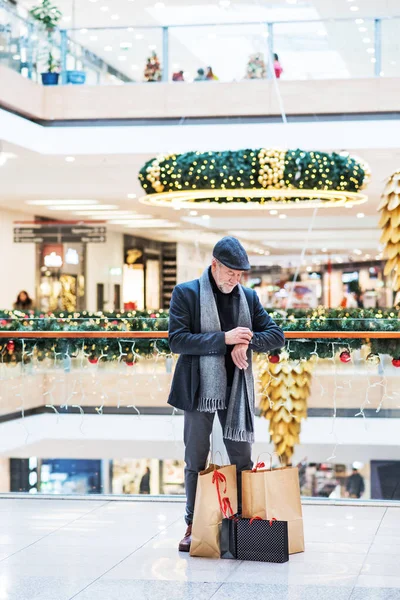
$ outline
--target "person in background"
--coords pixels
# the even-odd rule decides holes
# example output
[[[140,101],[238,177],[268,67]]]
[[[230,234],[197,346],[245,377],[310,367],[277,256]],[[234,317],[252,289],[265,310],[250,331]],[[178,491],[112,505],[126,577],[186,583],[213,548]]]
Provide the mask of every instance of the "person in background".
[[[144,475],[142,476],[139,488],[139,493],[142,494],[150,494],[150,476],[151,472],[149,467],[146,467],[146,471]]]
[[[21,310],[26,311],[31,310],[35,307],[34,306],[33,300],[29,297],[29,294],[25,291],[21,291],[18,295],[16,301],[12,307],[16,310]]]
[[[275,76],[278,80],[280,78],[283,71],[283,69],[280,63],[279,58],[277,53],[274,53],[274,61],[273,66],[275,74]]]
[[[207,66],[206,80],[210,81],[213,80],[218,80],[218,77],[214,74],[211,66],[209,66],[208,68]]]
[[[206,81],[206,77],[205,72],[203,68],[199,68],[197,71],[197,75],[194,79],[194,81]]]
[[[177,82],[181,82],[185,81],[184,78],[184,73],[181,69],[181,71],[174,73],[172,77],[172,81]]]
[[[364,493],[365,489],[364,479],[363,478],[358,471],[354,466],[352,469],[352,474],[348,478],[346,486],[346,490],[349,498],[360,498],[363,493]]]

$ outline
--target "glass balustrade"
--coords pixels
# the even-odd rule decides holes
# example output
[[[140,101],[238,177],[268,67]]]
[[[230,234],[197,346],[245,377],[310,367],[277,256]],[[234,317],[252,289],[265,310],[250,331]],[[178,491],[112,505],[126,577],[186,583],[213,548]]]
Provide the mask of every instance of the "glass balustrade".
[[[294,22],[253,22],[146,27],[142,26],[74,29],[55,31],[51,38],[32,21],[23,18],[7,3],[0,0],[0,63],[40,82],[40,74],[46,71],[49,49],[60,67],[62,83],[77,83],[119,85],[147,82],[203,82],[210,66],[209,81],[229,82],[273,78],[275,74],[283,80],[366,78],[376,76],[395,77],[398,73],[399,58],[400,17],[305,20]],[[76,71],[84,73],[84,77],[73,77]],[[273,61],[276,53],[279,58],[279,66]]]
[[[1,448],[0,493],[23,492],[34,494],[184,494],[183,415],[166,403],[177,358],[168,348],[166,316],[144,319],[104,317],[99,314],[83,319],[72,316],[63,319],[5,318],[0,323],[0,410]],[[341,498],[357,495],[347,484],[352,465],[359,469],[365,486],[364,499],[400,499],[398,427],[400,416],[399,368],[400,364],[400,329],[396,318],[352,320],[350,327],[341,319],[334,323],[322,319],[316,332],[308,319],[284,319],[275,315],[284,328],[287,340],[285,349],[279,353],[253,355],[257,397],[254,456],[276,450],[285,464],[298,464],[303,496]]]

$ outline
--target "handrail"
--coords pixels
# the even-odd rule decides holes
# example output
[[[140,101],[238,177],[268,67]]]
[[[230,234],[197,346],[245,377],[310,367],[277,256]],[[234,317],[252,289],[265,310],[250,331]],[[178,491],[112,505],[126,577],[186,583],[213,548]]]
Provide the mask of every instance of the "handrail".
[[[2,330],[0,333],[0,339],[47,339],[51,338],[66,339],[88,339],[92,338],[102,339],[106,338],[115,339],[168,339],[168,331],[53,331],[8,331]],[[284,334],[286,339],[375,339],[400,339],[400,331],[285,331]]]

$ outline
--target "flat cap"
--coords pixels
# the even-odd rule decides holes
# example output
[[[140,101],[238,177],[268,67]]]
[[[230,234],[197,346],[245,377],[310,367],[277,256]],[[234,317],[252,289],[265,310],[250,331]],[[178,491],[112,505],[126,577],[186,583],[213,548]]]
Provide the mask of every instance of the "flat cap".
[[[225,266],[231,269],[243,271],[247,271],[251,268],[246,251],[239,241],[235,237],[226,236],[219,241],[215,246],[213,250],[213,256]]]

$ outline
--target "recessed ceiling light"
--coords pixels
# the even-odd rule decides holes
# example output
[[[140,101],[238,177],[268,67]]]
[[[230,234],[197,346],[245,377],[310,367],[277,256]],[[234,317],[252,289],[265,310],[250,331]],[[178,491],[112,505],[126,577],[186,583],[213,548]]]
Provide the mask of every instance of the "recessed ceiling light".
[[[165,7],[165,6],[164,2],[156,2],[154,6],[155,9],[164,9]]]
[[[230,5],[230,0],[220,0],[219,3],[219,5],[223,8],[228,8]]]
[[[127,60],[127,56],[123,55],[119,55],[121,56],[118,56],[118,60],[121,61],[125,61]]]
[[[134,199],[138,196],[134,193],[128,193],[127,196],[130,199]]]
[[[363,33],[367,31],[367,28],[365,27],[359,27],[359,32]]]
[[[210,215],[204,214],[206,215],[202,215],[202,218],[205,220],[210,219]]]
[[[140,34],[136,34],[135,37],[136,40],[140,40],[144,39],[144,35],[139,33]]]
[[[384,71],[380,71],[380,76],[383,77],[384,75]]]
[[[91,35],[89,38],[90,41],[96,41],[98,40],[98,36],[94,35]]]
[[[66,158],[65,156],[65,161],[70,163],[75,162],[75,157],[71,156],[67,156]]]
[[[269,211],[271,215],[277,215],[278,213],[278,211],[274,209]]]
[[[363,42],[366,43],[370,43],[371,41],[371,39],[367,37],[365,37],[364,39],[363,37]]]
[[[362,251],[359,249],[354,249],[354,253],[357,255],[362,255]]]
[[[325,30],[321,29],[317,31],[318,35],[318,36],[322,37],[327,35],[327,32]]]
[[[312,267],[311,266],[307,266],[306,270],[307,272],[311,272],[312,271]]]
[[[121,42],[120,44],[120,48],[123,49],[128,49],[132,48],[132,43],[130,42]]]
[[[20,60],[21,56],[19,54],[15,54],[14,56],[13,54],[13,60]]]
[[[85,28],[81,28],[83,29],[80,29],[80,33],[82,34],[86,34],[88,31],[89,30]]]
[[[107,6],[104,6],[100,7],[100,10],[104,12],[105,12],[109,11],[109,7]]]
[[[370,61],[371,59],[371,63],[376,63],[376,58],[371,58]]]
[[[357,213],[357,218],[358,218],[360,219],[365,217],[365,214],[361,212],[359,213]]]
[[[30,200],[25,202],[26,204],[31,205],[41,206],[60,205],[74,206],[83,205],[87,206],[90,205],[98,204],[98,201],[93,199],[51,199],[47,200]]]
[[[354,6],[350,6],[350,10],[354,12],[358,11],[359,9],[359,7],[357,6],[352,5]]]
[[[104,49],[105,51],[110,52],[113,50],[113,47],[108,45],[109,46],[105,46]]]
[[[368,48],[367,49],[367,53],[372,54],[376,53],[375,52],[375,49],[372,47]]]
[[[134,28],[133,27],[129,27],[128,26],[127,31],[131,33],[134,32]]]
[[[113,14],[112,16],[111,14],[111,19],[114,20],[119,20],[120,18],[121,17],[117,14]]]
[[[360,18],[359,18],[355,20],[355,23],[358,24],[362,24],[364,23],[364,19]]]
[[[155,45],[150,45],[148,46],[149,50],[156,50],[157,48],[157,46]]]
[[[94,205],[92,206],[91,204],[79,207],[79,210],[84,210],[95,211],[112,210],[120,208],[116,205]],[[59,205],[61,206],[57,206],[49,207],[50,210],[60,211],[65,210],[63,211],[68,210],[68,207],[64,205],[65,206]]]
[[[198,212],[194,210],[193,210],[189,212],[190,216],[197,216],[198,214]]]
[[[322,252],[326,253],[327,252],[327,248],[322,248],[322,250],[321,248]]]
[[[286,219],[287,217],[287,215],[283,213],[284,214],[280,214],[279,217],[281,219]]]

